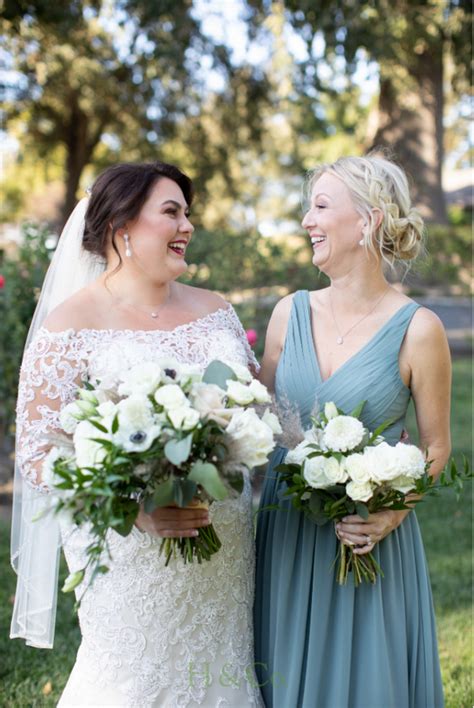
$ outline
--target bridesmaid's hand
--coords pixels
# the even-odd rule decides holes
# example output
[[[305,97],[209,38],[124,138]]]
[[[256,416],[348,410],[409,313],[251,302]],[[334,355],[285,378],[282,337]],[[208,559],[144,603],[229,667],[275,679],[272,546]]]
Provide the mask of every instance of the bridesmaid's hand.
[[[353,550],[355,554],[365,554],[371,552],[376,544],[398,527],[409,512],[409,510],[381,510],[375,513],[369,515],[367,521],[358,515],[349,515],[336,524],[336,534],[339,539],[347,545],[354,546]]]
[[[141,505],[135,524],[139,530],[147,532],[151,535],[166,538],[197,537],[199,528],[210,524],[208,509],[203,508],[195,508],[161,507],[154,510],[151,514],[147,514]]]

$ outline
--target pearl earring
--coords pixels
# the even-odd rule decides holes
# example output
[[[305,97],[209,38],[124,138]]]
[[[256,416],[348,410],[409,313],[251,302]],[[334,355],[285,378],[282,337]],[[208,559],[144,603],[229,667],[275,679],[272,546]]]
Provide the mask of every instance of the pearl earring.
[[[125,249],[125,256],[127,257],[131,257],[132,253],[130,245],[129,235],[125,232],[123,236],[126,248]]]
[[[361,246],[364,246],[365,243],[364,239],[362,239],[359,241],[359,245]]]

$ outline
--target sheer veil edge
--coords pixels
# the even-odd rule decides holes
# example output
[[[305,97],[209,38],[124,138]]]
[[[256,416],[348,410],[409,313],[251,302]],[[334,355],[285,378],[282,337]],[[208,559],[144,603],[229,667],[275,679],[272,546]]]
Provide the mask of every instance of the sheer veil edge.
[[[49,512],[38,520],[34,520],[44,509],[48,501],[48,495],[27,483],[21,473],[19,465],[15,462],[11,544],[11,564],[17,575],[17,585],[11,627],[10,638],[24,638],[27,645],[42,648],[52,648],[54,640],[59,562],[61,541],[58,518]],[[25,352],[51,311],[80,289],[97,278],[105,270],[105,261],[82,250],[85,215],[89,200],[85,197],[77,205],[66,223],[45,278],[25,345]]]

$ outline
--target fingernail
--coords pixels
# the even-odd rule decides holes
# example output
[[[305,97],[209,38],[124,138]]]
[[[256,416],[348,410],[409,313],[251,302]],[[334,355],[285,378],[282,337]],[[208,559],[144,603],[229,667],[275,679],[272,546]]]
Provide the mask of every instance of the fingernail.
[[[197,530],[193,530],[192,532],[192,536],[194,537],[198,536],[199,532]]]

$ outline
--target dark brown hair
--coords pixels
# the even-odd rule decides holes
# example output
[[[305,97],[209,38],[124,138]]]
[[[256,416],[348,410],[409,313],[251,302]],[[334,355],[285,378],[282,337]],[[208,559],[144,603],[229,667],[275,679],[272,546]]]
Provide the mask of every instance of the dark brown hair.
[[[109,235],[109,230],[112,225],[111,243],[120,259],[115,240],[115,234],[129,222],[137,218],[153,187],[161,178],[169,178],[181,188],[188,207],[192,204],[194,194],[192,181],[174,165],[157,161],[152,163],[122,163],[108,168],[98,176],[92,187],[85,217],[85,226],[82,245],[85,250],[105,259]]]

